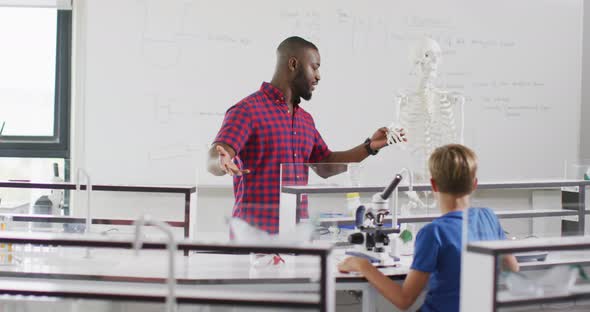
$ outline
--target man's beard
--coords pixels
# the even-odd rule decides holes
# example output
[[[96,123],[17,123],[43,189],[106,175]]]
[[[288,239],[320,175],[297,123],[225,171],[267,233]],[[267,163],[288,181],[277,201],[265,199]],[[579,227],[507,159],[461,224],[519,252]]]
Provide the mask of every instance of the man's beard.
[[[302,70],[299,70],[296,74],[295,79],[294,77],[293,83],[294,95],[298,98],[300,97],[307,101],[311,100],[312,94],[312,93],[308,83],[305,78]]]

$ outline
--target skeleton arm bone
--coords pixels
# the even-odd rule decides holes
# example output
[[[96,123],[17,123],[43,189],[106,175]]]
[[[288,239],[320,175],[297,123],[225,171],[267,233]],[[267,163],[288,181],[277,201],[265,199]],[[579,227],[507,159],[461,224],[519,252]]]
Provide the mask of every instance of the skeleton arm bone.
[[[395,111],[396,121],[390,124],[388,128],[388,132],[387,136],[388,138],[388,145],[395,144],[393,143],[403,142],[401,135],[403,127],[401,124],[400,113],[403,106],[407,105],[408,101],[408,96],[400,92],[396,97],[395,106]],[[404,131],[404,135],[408,133]]]
[[[464,142],[464,110],[465,98],[462,94],[455,92],[451,92],[449,95],[449,99],[453,107],[458,107],[459,109],[459,116],[460,119],[459,124],[459,143],[463,144]]]
[[[453,124],[456,124],[455,121],[458,121],[458,125],[459,129],[454,131],[456,136],[457,134],[458,143],[464,144],[464,111],[465,97],[460,93],[447,91],[437,90],[444,102],[448,103],[448,108],[450,111],[453,120]],[[454,112],[457,112],[460,120],[456,120]]]

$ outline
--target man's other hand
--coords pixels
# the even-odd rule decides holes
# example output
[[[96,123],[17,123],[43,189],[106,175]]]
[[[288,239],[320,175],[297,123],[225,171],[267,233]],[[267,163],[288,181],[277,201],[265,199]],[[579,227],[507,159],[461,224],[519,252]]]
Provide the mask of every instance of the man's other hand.
[[[220,145],[216,145],[216,150],[219,156],[219,165],[221,169],[227,174],[231,176],[235,175],[239,176],[250,173],[249,169],[240,170],[237,166],[232,160],[232,158],[230,154],[224,147]]]

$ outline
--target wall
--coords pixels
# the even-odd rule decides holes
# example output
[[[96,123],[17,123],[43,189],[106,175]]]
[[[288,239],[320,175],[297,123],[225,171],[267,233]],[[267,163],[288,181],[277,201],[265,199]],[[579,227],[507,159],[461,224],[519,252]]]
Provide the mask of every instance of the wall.
[[[481,151],[483,175],[496,178],[555,177],[562,175],[562,160],[578,155],[579,126],[571,117],[579,114],[580,85],[572,77],[579,76],[579,42],[575,37],[559,36],[560,31],[571,30],[576,33],[576,18],[566,19],[568,23],[547,24],[545,17],[556,12],[542,9],[542,5],[558,3],[571,12],[581,1],[505,2],[506,7],[488,2],[490,14],[478,12],[471,15],[459,10],[470,10],[474,5],[458,1],[434,2],[423,1],[396,8],[401,2],[373,2],[373,8],[343,2],[340,12],[325,1],[315,11],[289,7],[273,11],[285,20],[280,22],[285,27],[272,35],[273,41],[260,44],[265,24],[243,22],[239,27],[227,21],[238,9],[220,15],[212,14],[203,20],[198,9],[221,10],[221,4],[211,7],[205,1],[111,1],[81,0],[75,2],[76,44],[75,139],[74,156],[77,166],[88,168],[99,183],[192,183],[200,173],[206,184],[230,184],[223,177],[213,182],[201,165],[206,139],[188,140],[193,136],[210,138],[226,107],[256,87],[243,81],[269,79],[273,61],[272,51],[279,39],[295,31],[306,34],[322,47],[324,79],[310,109],[316,118],[319,128],[335,149],[349,148],[349,142],[359,141],[375,127],[369,123],[360,123],[361,130],[350,127],[340,127],[342,120],[334,117],[332,105],[346,108],[347,120],[353,120],[362,114],[362,120],[374,120],[375,124],[385,124],[396,117],[389,112],[395,92],[406,87],[403,81],[409,78],[405,59],[410,42],[425,34],[436,35],[446,51],[446,68],[441,77],[449,89],[457,88],[468,96],[467,116],[471,135],[466,142]],[[199,228],[214,230],[224,227],[222,215],[228,215],[231,210],[231,189],[222,187],[200,188],[198,203]],[[367,163],[376,171],[384,164],[392,171],[403,163],[399,150],[389,149]],[[331,34],[318,19],[324,12],[336,12],[342,21],[327,25],[351,26],[353,33],[335,32]],[[375,47],[382,41],[372,35],[367,22],[372,19],[384,23],[388,39],[382,52]],[[231,87],[223,100],[210,101],[213,95],[223,93],[217,83],[226,83]],[[522,33],[516,30],[524,10],[530,19]],[[488,74],[482,78],[468,70],[478,63]],[[540,113],[530,113],[529,104],[540,103],[548,109]],[[235,59],[234,50],[244,52],[250,63],[242,64]],[[366,98],[375,84],[380,91],[375,98]],[[533,17],[525,4],[540,6]],[[353,49],[337,49],[350,38]],[[340,89],[355,90],[352,97],[335,91]],[[274,17],[272,9],[266,8],[258,13]],[[489,77],[495,78],[498,85],[484,84]],[[257,36],[249,37],[255,27],[260,28]],[[380,5],[394,5],[388,10],[379,10]],[[504,112],[494,112],[492,107],[504,107]],[[514,104],[497,104],[507,99]],[[265,51],[262,61],[256,54]],[[114,208],[102,213],[118,213]],[[462,42],[464,47],[449,48]],[[560,53],[569,53],[560,57],[551,58]],[[392,72],[391,68],[403,68]]]
[[[590,5],[584,5],[584,18],[583,23],[584,27],[583,36],[583,45],[582,80],[581,111],[581,123],[580,131],[581,135],[580,140],[580,159],[590,159]]]
[[[406,2],[374,0],[363,3],[352,1],[303,1],[297,5],[265,0],[249,1],[122,1],[86,1],[85,38],[84,137],[80,138],[85,154],[85,167],[97,183],[191,184],[197,179],[198,184],[228,183],[204,173],[201,157],[214,136],[225,110],[232,104],[257,89],[261,81],[270,79],[274,65],[274,49],[283,38],[297,33],[317,43],[322,55],[322,79],[312,101],[302,106],[314,116],[318,129],[333,150],[343,150],[360,143],[380,126],[387,125],[396,119],[394,102],[398,92],[409,93],[417,87],[408,54],[417,39],[430,36],[439,41],[444,52],[437,86],[465,94],[465,143],[477,151],[482,162],[479,176],[487,181],[562,177],[564,160],[578,157],[579,122],[569,116],[579,115],[581,63],[581,0],[468,1],[460,0]],[[396,148],[389,148],[367,162],[366,171],[373,182],[384,184],[392,173],[412,163],[413,156]]]

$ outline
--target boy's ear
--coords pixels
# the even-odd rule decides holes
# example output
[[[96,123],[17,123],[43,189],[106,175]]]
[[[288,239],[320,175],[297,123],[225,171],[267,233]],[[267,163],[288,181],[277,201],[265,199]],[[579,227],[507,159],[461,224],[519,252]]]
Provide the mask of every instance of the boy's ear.
[[[431,177],[430,182],[433,192],[438,192],[438,188],[434,179],[432,179]]]
[[[478,177],[474,178],[472,192],[476,190],[478,185],[478,178],[476,178]]]

